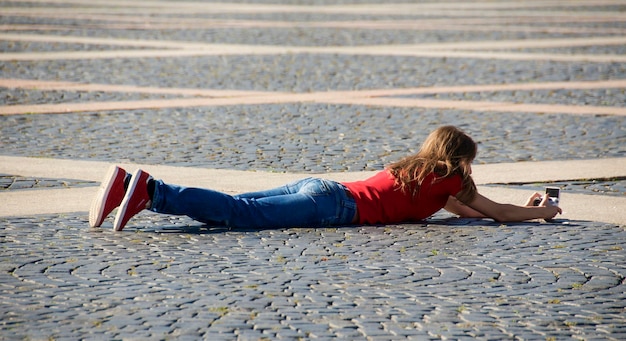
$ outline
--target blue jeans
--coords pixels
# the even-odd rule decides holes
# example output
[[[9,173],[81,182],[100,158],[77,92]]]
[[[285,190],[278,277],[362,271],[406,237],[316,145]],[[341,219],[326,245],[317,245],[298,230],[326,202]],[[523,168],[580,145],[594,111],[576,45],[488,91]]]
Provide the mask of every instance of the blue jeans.
[[[227,194],[207,189],[185,187],[166,184],[159,180],[155,180],[155,190],[151,210],[159,213],[188,216],[195,220],[209,225],[256,229],[298,227],[321,227],[335,225],[350,225],[356,213],[356,204],[353,198],[348,196],[346,188],[342,184],[328,180],[313,178],[306,178],[275,189],[232,196]]]

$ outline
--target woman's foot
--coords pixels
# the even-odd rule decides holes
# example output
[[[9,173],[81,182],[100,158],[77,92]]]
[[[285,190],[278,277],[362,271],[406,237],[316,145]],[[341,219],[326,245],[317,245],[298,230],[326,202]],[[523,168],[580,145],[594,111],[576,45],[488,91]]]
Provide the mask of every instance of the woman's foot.
[[[121,231],[132,217],[143,210],[149,207],[151,200],[147,190],[148,181],[153,178],[146,172],[140,169],[138,169],[133,173],[125,195],[117,212],[114,223],[114,230]]]
[[[89,223],[90,227],[99,227],[110,213],[122,203],[125,193],[127,178],[131,176],[123,169],[117,166],[111,166],[103,180],[91,205],[89,215]]]

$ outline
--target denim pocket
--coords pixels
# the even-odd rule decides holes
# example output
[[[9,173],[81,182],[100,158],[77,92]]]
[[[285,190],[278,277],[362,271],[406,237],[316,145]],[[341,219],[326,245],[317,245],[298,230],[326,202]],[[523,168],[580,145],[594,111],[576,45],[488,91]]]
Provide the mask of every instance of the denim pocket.
[[[327,181],[322,179],[312,178],[301,188],[300,192],[306,194],[313,196],[322,196],[330,194],[332,191]]]

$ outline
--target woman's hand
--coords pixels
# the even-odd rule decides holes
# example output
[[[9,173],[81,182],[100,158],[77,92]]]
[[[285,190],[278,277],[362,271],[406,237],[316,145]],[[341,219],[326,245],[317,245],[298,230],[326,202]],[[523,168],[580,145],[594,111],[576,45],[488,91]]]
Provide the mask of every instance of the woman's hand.
[[[562,209],[559,207],[554,205],[550,202],[550,198],[548,194],[545,194],[545,195],[539,205],[539,206],[549,208],[548,213],[549,217],[542,217],[547,220],[553,219],[557,214],[562,214]]]
[[[548,194],[543,195],[535,191],[528,199],[525,206],[535,206],[533,204],[536,199],[542,199],[538,206],[543,207],[552,208],[547,210],[545,216],[540,217],[547,220],[553,219],[557,214],[562,214],[562,209],[557,206],[552,205],[549,200],[550,198]]]
[[[546,220],[550,220],[554,218],[557,214],[562,214],[562,210],[560,207],[551,205],[549,203],[546,207],[544,202],[541,203],[540,206],[544,206],[547,210],[546,216],[542,217],[542,218]]]

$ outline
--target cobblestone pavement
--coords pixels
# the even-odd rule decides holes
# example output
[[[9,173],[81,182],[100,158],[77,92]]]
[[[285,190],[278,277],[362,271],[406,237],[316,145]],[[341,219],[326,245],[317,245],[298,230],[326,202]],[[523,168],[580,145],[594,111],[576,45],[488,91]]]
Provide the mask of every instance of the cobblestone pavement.
[[[532,223],[502,225],[466,220],[434,220],[426,224],[398,226],[250,231],[211,230],[186,219],[170,219],[142,213],[137,224],[150,228],[132,228],[122,234],[100,229],[85,229],[85,216],[44,216],[3,220],[0,282],[3,299],[0,311],[4,336],[33,339],[123,338],[150,339],[296,339],[329,338],[364,339],[454,339],[475,337],[481,339],[622,339],[626,337],[626,317],[624,285],[626,229],[592,222]],[[38,328],[30,328],[35,320]]]
[[[121,160],[133,162],[247,170],[262,170],[300,172],[356,171],[381,169],[386,164],[417,150],[428,133],[443,123],[454,123],[471,133],[480,142],[477,163],[489,163],[519,161],[581,159],[623,156],[626,151],[626,117],[604,117],[563,115],[532,116],[522,113],[507,114],[507,119],[502,119],[502,113],[479,113],[455,111],[422,110],[417,118],[413,108],[369,108],[365,106],[292,105],[236,106],[220,107],[207,112],[203,109],[180,110],[168,109],[119,113],[93,113],[52,115],[44,121],[31,115],[3,117],[2,136],[6,136],[4,154],[100,160],[113,162]],[[407,127],[407,122],[414,122],[418,128]],[[142,137],[122,139],[118,136]]]
[[[626,157],[626,4],[620,0],[560,2],[447,2],[390,4],[374,0],[315,1],[263,0],[228,3],[192,1],[0,0],[0,154],[5,155],[262,171],[319,173],[375,170],[415,150],[431,129],[448,123],[462,127],[480,143],[477,164]],[[562,220],[501,225],[487,220],[460,219],[441,213],[423,223],[389,226],[243,231],[216,229],[183,218],[141,213],[123,233],[87,228],[87,212],[0,218],[0,339],[210,339],[270,340],[279,339],[435,339],[626,340],[626,226],[592,221]],[[97,186],[93,181],[0,174],[0,201],[2,193]],[[613,179],[573,179],[552,183],[574,193],[624,197],[624,176]],[[490,185],[541,190],[545,183],[511,183]]]

